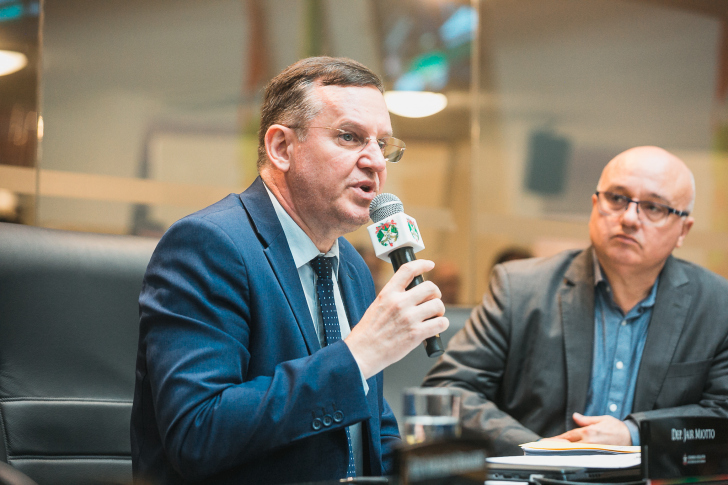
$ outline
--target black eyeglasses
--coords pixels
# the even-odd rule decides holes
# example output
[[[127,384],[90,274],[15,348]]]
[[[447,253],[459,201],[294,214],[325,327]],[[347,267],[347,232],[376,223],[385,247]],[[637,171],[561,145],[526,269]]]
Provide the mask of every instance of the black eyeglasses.
[[[655,225],[663,225],[671,213],[681,217],[687,217],[690,213],[686,211],[680,211],[664,204],[646,200],[638,200],[632,199],[624,195],[606,191],[605,192],[597,191],[595,193],[598,199],[598,208],[600,212],[606,215],[616,215],[620,214],[628,209],[630,203],[635,203],[638,214],[644,214],[647,221]]]
[[[321,129],[325,129],[337,132],[335,139],[336,143],[343,148],[358,152],[363,150],[371,140],[375,140],[386,161],[393,163],[397,163],[402,157],[406,146],[403,141],[390,136],[381,138],[367,137],[362,137],[353,132],[338,128],[310,126],[306,128]]]

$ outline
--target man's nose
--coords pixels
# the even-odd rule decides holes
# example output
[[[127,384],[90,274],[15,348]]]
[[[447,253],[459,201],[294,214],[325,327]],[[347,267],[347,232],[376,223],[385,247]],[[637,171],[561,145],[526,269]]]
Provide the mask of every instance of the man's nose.
[[[377,140],[370,137],[360,153],[359,163],[375,172],[380,172],[386,169],[386,160]]]
[[[622,219],[626,222],[630,223],[635,224],[640,222],[639,206],[637,202],[633,201],[629,201],[627,207],[622,215]]]

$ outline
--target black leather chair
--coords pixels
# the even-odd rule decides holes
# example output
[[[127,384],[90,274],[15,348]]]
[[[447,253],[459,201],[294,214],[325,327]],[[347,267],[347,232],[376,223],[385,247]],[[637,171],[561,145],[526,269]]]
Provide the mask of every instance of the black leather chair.
[[[144,272],[157,241],[147,238],[79,233],[0,223],[0,459],[40,484],[131,483],[131,471],[129,426],[135,379],[135,363],[138,335],[138,297]]]

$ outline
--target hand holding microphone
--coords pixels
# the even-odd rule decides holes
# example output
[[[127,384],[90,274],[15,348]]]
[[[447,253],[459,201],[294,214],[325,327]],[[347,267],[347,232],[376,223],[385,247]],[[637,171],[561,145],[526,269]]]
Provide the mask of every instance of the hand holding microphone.
[[[395,272],[404,264],[415,260],[415,252],[422,250],[424,246],[419,229],[414,219],[403,212],[403,205],[396,195],[386,193],[381,193],[372,200],[369,210],[370,216],[374,223],[367,228],[377,257],[385,261],[391,261]],[[439,334],[426,339],[424,343],[428,357],[437,357],[445,351]],[[417,275],[407,287],[407,291],[424,282],[422,275]]]
[[[369,228],[370,235],[376,243],[375,254],[382,259],[394,261],[395,273],[344,340],[365,378],[371,377],[390,365],[400,360],[424,341],[429,355],[434,357],[442,353],[443,347],[437,334],[447,329],[449,322],[444,315],[445,310],[440,291],[434,283],[422,280],[422,274],[433,269],[433,261],[414,259],[414,252],[424,248],[416,221],[402,212],[400,201],[392,194],[380,194],[370,207],[377,207],[385,198],[387,214]],[[389,204],[391,196],[399,205]],[[375,212],[374,219],[385,212]]]

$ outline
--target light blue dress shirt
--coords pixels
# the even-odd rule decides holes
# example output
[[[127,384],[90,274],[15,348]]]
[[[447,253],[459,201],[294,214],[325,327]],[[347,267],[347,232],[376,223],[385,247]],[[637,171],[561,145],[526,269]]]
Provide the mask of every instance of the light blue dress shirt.
[[[655,301],[659,278],[655,282],[648,296],[636,305],[625,315],[613,300],[612,291],[608,281],[604,275],[596,257],[594,257],[595,285],[594,326],[595,330],[591,381],[584,415],[591,416],[609,415],[626,422],[634,445],[639,445],[638,427],[634,421],[625,419],[632,411],[636,382],[651,316]]]
[[[321,253],[310,238],[296,223],[285,210],[266,185],[267,191],[285,235],[304,291],[308,306],[321,347],[325,347],[325,335],[316,287],[316,275],[310,264],[311,260],[321,255],[334,258],[333,265],[334,296],[342,341],[350,334],[351,330],[338,283],[338,267],[339,247],[337,239],[326,254]],[[357,476],[362,476],[364,472],[363,459],[361,423],[349,426]],[[362,374],[362,380],[365,393],[369,390],[368,385]]]

